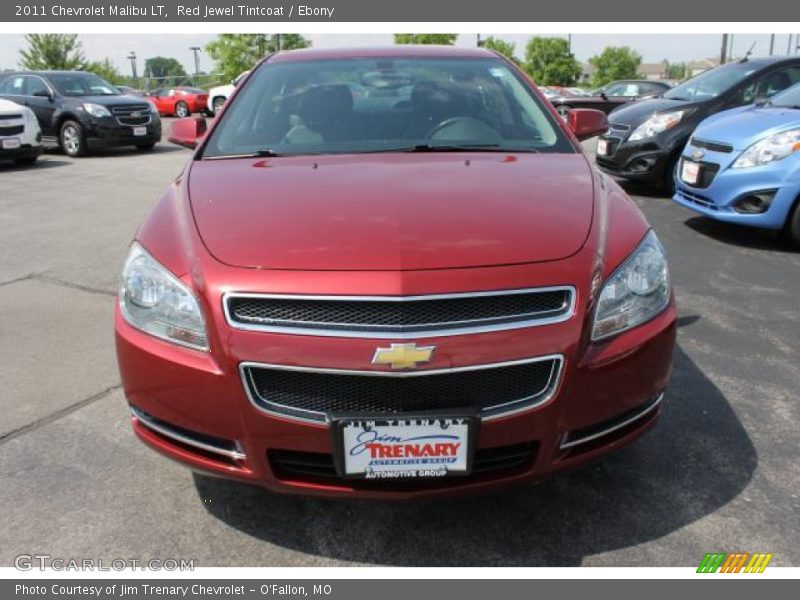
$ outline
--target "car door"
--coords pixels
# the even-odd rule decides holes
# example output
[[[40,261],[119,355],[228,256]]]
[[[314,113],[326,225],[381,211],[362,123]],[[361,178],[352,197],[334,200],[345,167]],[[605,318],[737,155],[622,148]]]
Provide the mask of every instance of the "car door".
[[[154,103],[160,115],[168,114],[169,109],[167,105],[167,100],[170,90],[164,89],[155,89],[151,94],[150,98]]]
[[[609,84],[604,91],[606,101],[604,110],[608,113],[615,108],[621,105],[632,101],[641,95],[640,85],[635,82],[618,82],[613,84]]]
[[[26,75],[24,78],[24,84],[23,91],[26,105],[36,114],[38,120],[44,136],[52,136],[56,135],[53,116],[56,109],[55,94],[49,84],[41,77],[34,75]]]

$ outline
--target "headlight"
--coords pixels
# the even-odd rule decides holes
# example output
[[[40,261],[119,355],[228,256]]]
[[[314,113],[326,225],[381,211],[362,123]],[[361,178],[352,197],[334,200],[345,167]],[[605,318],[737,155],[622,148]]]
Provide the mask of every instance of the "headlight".
[[[752,145],[741,154],[732,165],[732,168],[742,168],[760,166],[785,158],[794,152],[800,150],[800,128],[788,131],[774,134],[760,140]]]
[[[97,118],[109,116],[111,115],[107,108],[101,105],[92,103],[84,103],[83,107],[86,112],[92,116]]]
[[[158,114],[158,110],[156,104],[151,101],[147,101],[148,105],[149,103],[151,113],[156,114]]]
[[[668,267],[664,250],[654,232],[650,231],[640,244],[606,281],[600,294],[595,312],[592,333],[592,340],[599,340],[632,328],[649,320],[666,308],[670,299],[670,284]]]
[[[686,111],[680,110],[660,114],[656,114],[652,116],[643,123],[637,127],[628,139],[634,141],[652,137],[677,125]]]
[[[138,243],[133,243],[123,269],[119,298],[122,315],[129,324],[151,335],[172,342],[201,350],[208,350],[208,343],[203,316],[196,298],[189,288],[145,251]]]

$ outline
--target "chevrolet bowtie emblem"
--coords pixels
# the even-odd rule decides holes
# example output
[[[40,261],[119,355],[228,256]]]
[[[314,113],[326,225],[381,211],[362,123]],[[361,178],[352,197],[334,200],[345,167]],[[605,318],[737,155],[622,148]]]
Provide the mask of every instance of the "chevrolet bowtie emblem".
[[[699,160],[705,156],[705,151],[701,149],[696,149],[691,153],[691,158],[695,160]]]
[[[372,360],[372,364],[390,365],[391,369],[413,369],[417,367],[417,363],[430,361],[435,350],[435,346],[427,346],[419,347],[414,343],[405,343],[393,344],[388,348],[377,348]]]

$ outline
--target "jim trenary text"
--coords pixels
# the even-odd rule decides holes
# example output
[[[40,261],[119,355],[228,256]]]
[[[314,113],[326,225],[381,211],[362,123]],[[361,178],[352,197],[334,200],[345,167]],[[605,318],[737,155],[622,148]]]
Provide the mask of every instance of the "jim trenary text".
[[[128,598],[147,596],[191,598],[201,596],[243,596],[251,594],[259,594],[263,596],[277,596],[289,598],[315,596],[329,596],[334,593],[332,585],[328,584],[298,585],[281,583],[266,583],[258,585],[219,585],[215,584],[167,585],[135,584],[81,585],[63,583],[59,584],[35,585],[15,584],[15,596],[44,596],[93,597],[102,598],[111,597]]]

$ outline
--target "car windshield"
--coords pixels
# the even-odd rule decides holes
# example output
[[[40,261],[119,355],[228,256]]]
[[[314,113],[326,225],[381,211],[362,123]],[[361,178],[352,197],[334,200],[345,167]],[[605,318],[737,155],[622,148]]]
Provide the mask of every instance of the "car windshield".
[[[365,58],[265,63],[249,80],[212,133],[202,156],[208,158],[248,155],[279,155],[421,151],[576,152],[549,111],[516,73],[503,60],[494,58],[414,58]]]
[[[206,91],[202,89],[198,88],[188,87],[183,87],[185,88],[180,88],[181,91],[191,94],[206,94]]]
[[[711,99],[725,92],[755,71],[756,67],[751,63],[745,62],[743,63],[731,63],[708,70],[674,87],[663,94],[664,98],[687,101],[706,100]]]
[[[67,73],[63,74],[55,74],[49,75],[49,79],[61,95],[73,97],[88,96],[113,95],[120,95],[120,91],[114,86],[97,76],[92,74],[80,73]]]
[[[800,84],[798,84],[772,97],[769,103],[771,106],[780,107],[787,107],[796,109],[800,109]]]

